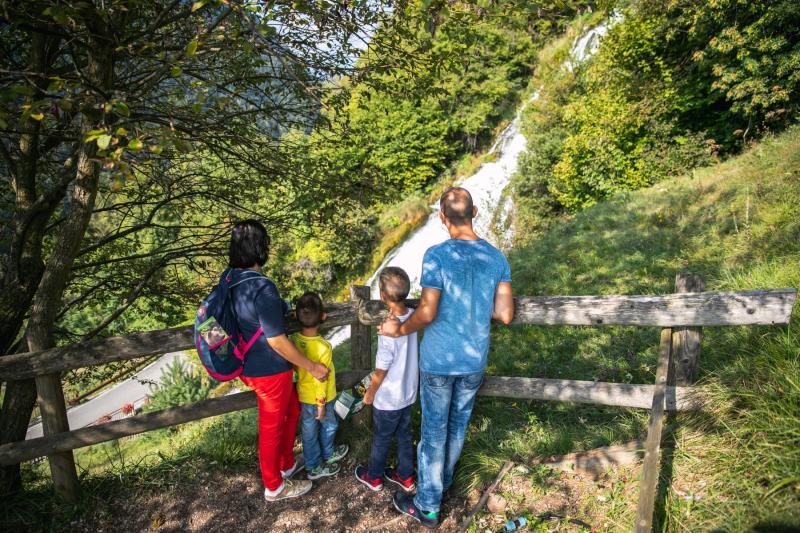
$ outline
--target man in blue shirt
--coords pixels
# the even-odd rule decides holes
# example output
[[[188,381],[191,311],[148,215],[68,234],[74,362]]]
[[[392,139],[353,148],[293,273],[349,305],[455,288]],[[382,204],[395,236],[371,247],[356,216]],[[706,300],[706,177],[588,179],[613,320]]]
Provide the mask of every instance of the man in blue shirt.
[[[509,264],[501,252],[475,234],[471,223],[477,212],[469,192],[461,187],[453,187],[444,192],[440,200],[440,218],[450,234],[450,239],[428,249],[424,255],[421,280],[422,292],[419,307],[404,323],[391,316],[380,327],[380,335],[395,336],[408,335],[426,327],[420,350],[420,395],[422,407],[421,438],[418,449],[418,492],[414,498],[400,491],[394,494],[394,504],[397,510],[419,521],[426,527],[435,528],[439,523],[439,508],[443,494],[452,484],[455,465],[460,455],[476,394],[481,384],[487,363],[491,319],[507,324],[512,320],[514,311]]]

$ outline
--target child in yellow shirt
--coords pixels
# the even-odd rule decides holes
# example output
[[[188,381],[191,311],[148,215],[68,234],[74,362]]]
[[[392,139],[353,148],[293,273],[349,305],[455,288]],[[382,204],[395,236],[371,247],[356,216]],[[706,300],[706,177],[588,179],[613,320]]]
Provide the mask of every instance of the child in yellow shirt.
[[[302,331],[292,335],[291,339],[300,351],[312,361],[326,366],[331,371],[326,382],[317,381],[309,372],[298,368],[297,388],[301,407],[301,427],[304,462],[310,480],[337,474],[340,469],[339,461],[347,454],[349,448],[346,444],[334,445],[334,438],[338,427],[338,423],[334,409],[334,402],[336,395],[335,374],[330,343],[318,334],[320,323],[327,318],[321,298],[317,293],[307,292],[298,299],[296,305],[296,316],[302,327]]]

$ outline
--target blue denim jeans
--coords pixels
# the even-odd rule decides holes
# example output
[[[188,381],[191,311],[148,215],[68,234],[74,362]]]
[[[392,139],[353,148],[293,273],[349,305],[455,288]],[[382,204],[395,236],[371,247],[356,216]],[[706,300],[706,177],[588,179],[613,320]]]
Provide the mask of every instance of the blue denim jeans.
[[[454,469],[462,450],[467,427],[473,408],[476,394],[483,380],[483,372],[453,376],[438,375],[420,372],[420,393],[422,413],[421,439],[418,446],[418,489],[414,502],[417,507],[426,512],[438,512],[443,492],[452,485]]]
[[[393,438],[397,438],[397,450],[398,456],[397,471],[399,476],[404,479],[413,475],[413,448],[411,432],[409,427],[412,405],[398,410],[381,410],[373,407],[373,436],[371,452],[369,463],[369,476],[373,479],[381,479],[384,473],[387,456]]]
[[[331,457],[334,451],[334,439],[338,426],[338,422],[334,409],[334,401],[329,401],[326,406],[326,414],[322,420],[316,420],[317,412],[317,405],[301,403],[301,430],[305,467],[309,470],[316,468],[325,460]]]

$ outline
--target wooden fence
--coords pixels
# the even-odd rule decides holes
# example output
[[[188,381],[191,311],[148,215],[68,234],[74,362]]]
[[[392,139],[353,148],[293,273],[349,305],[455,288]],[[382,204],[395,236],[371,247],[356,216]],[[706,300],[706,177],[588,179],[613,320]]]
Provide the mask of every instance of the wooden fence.
[[[677,274],[676,293],[656,296],[549,296],[516,298],[514,324],[587,326],[637,326],[662,327],[655,383],[650,385],[536,378],[487,376],[478,394],[508,398],[580,402],[651,410],[635,530],[642,532],[651,530],[658,471],[659,455],[664,412],[702,408],[702,398],[689,387],[696,379],[699,357],[701,326],[788,325],[797,295],[796,289],[775,289],[731,292],[704,292],[703,280],[693,274]],[[0,465],[13,464],[43,456],[48,456],[55,492],[68,501],[76,501],[79,495],[79,484],[71,450],[90,445],[256,406],[255,393],[248,391],[73,430],[69,429],[60,375],[68,370],[193,348],[193,330],[190,326],[134,334],[35,352],[0,357],[0,380],[5,381],[34,377],[37,383],[38,399],[43,421],[44,437],[0,445]],[[370,327],[380,323],[388,312],[380,301],[370,299],[370,287],[354,286],[350,302],[330,304],[326,309],[329,316],[322,329],[351,325],[351,371],[337,373],[337,389],[349,388],[370,371],[372,358]],[[298,331],[298,323],[289,320],[288,331]]]

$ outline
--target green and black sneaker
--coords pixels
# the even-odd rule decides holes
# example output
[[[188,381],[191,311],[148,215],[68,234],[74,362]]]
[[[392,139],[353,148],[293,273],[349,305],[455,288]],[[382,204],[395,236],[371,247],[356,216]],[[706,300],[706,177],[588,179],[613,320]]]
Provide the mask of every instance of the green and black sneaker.
[[[327,462],[337,462],[346,456],[349,451],[349,446],[346,444],[339,444],[334,446],[334,450],[331,456],[327,460]]]
[[[323,477],[334,476],[340,471],[340,466],[338,462],[328,461],[312,469],[307,469],[307,478],[310,480],[315,480]]]
[[[440,525],[438,512],[427,512],[420,509],[414,504],[414,497],[402,491],[395,491],[393,498],[393,502],[394,506],[397,511],[418,521],[425,527],[429,529],[435,529]]]

